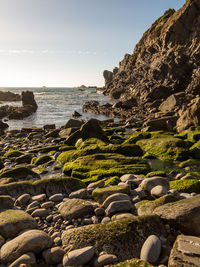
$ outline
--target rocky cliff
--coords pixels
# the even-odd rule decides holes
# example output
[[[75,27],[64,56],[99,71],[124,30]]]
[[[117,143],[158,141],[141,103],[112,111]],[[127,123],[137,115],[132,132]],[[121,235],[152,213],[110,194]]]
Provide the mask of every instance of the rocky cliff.
[[[135,98],[138,102],[131,108],[137,110],[136,106],[142,108],[142,112],[151,113],[151,116],[145,118],[151,119],[163,117],[163,114],[169,115],[168,113],[172,111],[171,115],[179,117],[183,115],[186,108],[199,101],[195,100],[200,94],[200,0],[187,0],[183,7],[177,11],[170,9],[165,12],[163,16],[157,19],[153,24],[143,35],[140,41],[136,46],[132,55],[126,54],[123,59],[119,64],[119,68],[114,68],[113,72],[109,71],[104,71],[105,85],[104,94],[108,95],[113,98],[118,99],[122,102]],[[185,128],[196,123],[187,123],[187,126],[181,128]],[[173,106],[168,108],[169,103]]]

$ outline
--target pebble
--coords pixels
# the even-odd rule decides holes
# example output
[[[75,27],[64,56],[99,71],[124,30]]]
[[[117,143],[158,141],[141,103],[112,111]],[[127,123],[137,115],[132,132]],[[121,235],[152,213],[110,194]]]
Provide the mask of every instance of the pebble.
[[[49,197],[49,200],[55,202],[61,202],[62,201],[64,197],[63,194],[59,193],[57,194],[55,194]]]
[[[156,263],[160,255],[161,251],[161,242],[159,238],[155,235],[150,235],[146,240],[143,245],[140,254],[140,259],[146,261],[150,263]]]

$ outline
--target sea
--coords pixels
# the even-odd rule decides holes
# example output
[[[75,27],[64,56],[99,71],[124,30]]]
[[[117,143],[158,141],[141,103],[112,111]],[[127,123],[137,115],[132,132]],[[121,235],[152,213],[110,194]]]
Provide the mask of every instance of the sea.
[[[0,91],[9,91],[15,93],[21,94],[22,91],[31,91],[34,93],[35,99],[38,105],[37,112],[30,116],[22,120],[10,120],[6,121],[9,125],[8,130],[18,129],[19,130],[23,128],[32,127],[42,127],[47,124],[55,124],[57,127],[65,125],[67,121],[71,118],[72,113],[76,111],[83,115],[78,119],[85,119],[96,118],[100,120],[105,120],[109,118],[102,115],[97,115],[89,113],[83,113],[82,108],[83,104],[87,101],[94,100],[99,101],[100,104],[113,103],[111,99],[105,96],[96,89],[98,88],[86,88],[82,89],[78,88],[51,87],[14,87],[2,87]],[[0,105],[1,106],[5,105],[20,106],[22,105],[21,101],[17,102],[12,102],[2,101]]]

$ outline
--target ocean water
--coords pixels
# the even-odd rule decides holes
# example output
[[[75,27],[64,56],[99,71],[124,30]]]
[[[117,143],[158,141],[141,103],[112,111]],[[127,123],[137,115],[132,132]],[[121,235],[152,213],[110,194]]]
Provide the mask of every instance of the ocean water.
[[[31,127],[35,126],[37,127],[41,127],[46,124],[55,124],[56,127],[64,125],[71,118],[71,114],[76,110],[83,116],[79,119],[85,119],[96,118],[100,120],[109,119],[105,116],[86,113],[82,112],[82,105],[87,101],[92,100],[96,100],[103,104],[108,102],[112,104],[112,100],[98,92],[97,92],[96,88],[88,88],[84,89],[72,88],[42,88],[33,88],[29,87],[25,88],[14,88],[0,88],[0,91],[10,91],[16,93],[20,93],[28,90],[34,92],[35,99],[38,105],[38,109],[36,113],[22,120],[10,120],[6,122],[10,125],[9,126],[8,130],[16,129],[20,129],[26,127]],[[0,106],[5,105],[22,106],[21,101],[19,102],[1,102]]]

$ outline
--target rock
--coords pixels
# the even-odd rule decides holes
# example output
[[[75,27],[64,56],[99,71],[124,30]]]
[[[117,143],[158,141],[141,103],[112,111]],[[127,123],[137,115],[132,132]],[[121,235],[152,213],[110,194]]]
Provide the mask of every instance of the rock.
[[[87,189],[81,189],[76,191],[75,191],[70,194],[69,197],[70,198],[77,198],[86,199],[88,196]]]
[[[5,242],[5,239],[0,235],[0,249],[1,247]]]
[[[25,205],[26,204],[27,204],[30,199],[30,194],[24,193],[26,194],[23,194],[16,199],[16,203],[20,205],[21,206]]]
[[[156,263],[160,255],[161,251],[161,242],[159,238],[155,235],[150,235],[146,240],[143,245],[141,251],[140,255],[140,259],[145,261],[148,262],[152,263]]]
[[[3,237],[7,238],[14,237],[21,231],[25,229],[28,229],[37,228],[37,224],[35,220],[27,213],[21,210],[12,210],[8,209],[0,213],[0,233]]]
[[[14,205],[14,202],[12,198],[8,195],[0,195],[0,212],[7,209],[12,209]]]
[[[58,263],[62,262],[63,257],[65,253],[65,252],[62,248],[58,247],[55,247],[48,249],[42,252],[44,253],[42,253],[44,260],[45,258],[45,262],[50,265],[54,264],[58,264]]]
[[[164,113],[171,112],[175,110],[175,108],[181,105],[182,105],[183,101],[184,101],[183,98],[185,98],[185,94],[184,92],[180,92],[180,93],[173,94],[170,96],[163,102],[161,104],[159,107],[159,110]]]
[[[115,186],[111,186],[103,188],[99,188],[95,189],[92,193],[92,197],[97,201],[102,204],[106,199],[108,197],[111,195],[118,193],[121,193],[128,194],[130,190],[128,186],[126,185],[119,185]]]
[[[165,117],[153,119],[150,119],[146,121],[143,125],[143,127],[150,127],[152,131],[153,130],[158,130],[169,131],[173,131],[173,130],[176,125],[177,120],[177,116],[167,116]]]
[[[56,204],[52,201],[49,201],[45,202],[41,204],[41,208],[47,209],[52,207]]]
[[[31,106],[34,107],[34,112],[36,111],[38,106],[37,105],[36,101],[35,101],[33,92],[29,91],[25,91],[23,92],[22,93],[22,105],[23,107],[27,106]]]
[[[95,260],[93,264],[94,264],[94,267],[102,267],[108,265],[113,264],[117,262],[117,257],[115,255],[111,254],[104,254],[102,255],[101,255]]]
[[[110,204],[112,202],[117,201],[121,201],[125,200],[130,201],[130,197],[126,194],[122,193],[117,193],[113,194],[107,197],[104,202],[103,201],[102,207],[106,209]]]
[[[46,194],[38,194],[40,195],[36,195],[32,197],[32,199],[33,201],[42,202],[46,199]]]
[[[97,217],[98,216],[104,216],[105,214],[105,210],[102,208],[96,208],[94,211]]]
[[[80,199],[75,199],[69,199],[61,204],[58,209],[60,213],[65,220],[69,220],[79,218],[89,214],[92,214],[94,211],[94,207],[92,203],[91,202]]]
[[[29,178],[27,177],[31,176],[35,178],[40,178],[40,176],[38,174],[31,170],[25,167],[15,167],[17,168],[13,168],[6,170],[2,170],[0,173],[0,178],[2,178],[7,177],[16,179],[16,180],[24,178],[23,179]]]
[[[150,192],[151,195],[156,197],[160,197],[165,195],[169,192],[168,191],[166,187],[161,185],[156,185],[158,186],[153,187]]]
[[[180,112],[180,116],[177,122],[176,127],[178,132],[185,130],[191,126],[196,126],[200,125],[200,115],[199,117],[200,109],[200,98],[198,97],[197,97],[194,102],[195,103],[192,103],[190,107],[186,109],[182,109]]]
[[[172,203],[168,203],[156,208],[153,213],[156,214],[166,221],[173,224],[174,225],[176,224],[182,232],[186,234],[199,235],[200,233],[200,195],[196,196],[178,201]]]
[[[119,220],[127,218],[132,218],[135,216],[131,213],[118,213],[120,214],[116,214],[111,217],[111,221]]]
[[[180,200],[176,196],[171,194],[167,194],[155,200],[150,201],[148,200],[144,200],[137,203],[135,205],[137,209],[137,212],[139,216],[145,215],[149,215],[153,213],[154,209],[167,203],[169,203],[174,202]]]
[[[103,74],[105,81],[106,84],[109,84],[112,80],[113,76],[113,72],[106,70],[104,70]]]
[[[72,117],[77,118],[82,116],[79,112],[75,111],[71,114]]]
[[[126,175],[122,175],[120,178],[121,181],[124,182],[125,182],[130,179],[135,179],[136,177],[132,174],[124,174]]]
[[[163,177],[158,177],[157,176],[153,177],[144,179],[140,185],[139,186],[146,191],[149,192],[156,186],[160,185],[166,188],[166,190],[169,190],[169,183],[168,179]]]
[[[195,236],[189,236],[179,235],[176,240],[170,253],[170,255],[168,265],[170,267],[188,266],[192,266],[199,267],[200,250],[199,251],[200,243],[200,238]]]
[[[0,101],[10,101],[8,102],[17,101],[21,101],[21,97],[20,94],[16,94],[9,91],[6,92],[0,91]]]
[[[25,254],[24,254],[17,259],[8,266],[11,267],[18,267],[22,265],[20,264],[26,264],[24,265],[29,264],[27,265],[31,264],[35,264],[36,263],[36,259],[34,253],[30,252],[29,252]]]
[[[1,120],[0,121],[0,130],[4,130],[8,128],[9,126],[9,125]]]
[[[142,245],[149,235],[153,235],[161,236],[165,231],[163,227],[162,221],[156,216],[135,216],[134,218],[124,219],[106,223],[95,224],[89,225],[67,230],[63,232],[62,236],[62,240],[63,246],[67,246],[72,245],[74,249],[78,249],[87,246],[95,246],[95,250],[102,251],[106,248],[106,252],[109,254],[115,254],[120,261],[135,257],[135,259],[139,257]]]
[[[48,125],[44,125],[43,128],[45,130],[55,130],[56,128],[55,124],[46,124]]]
[[[110,203],[106,210],[106,212],[105,210],[107,216],[111,216],[117,213],[122,212],[126,212],[133,211],[133,205],[130,200],[122,200],[118,201],[115,201]]]
[[[55,194],[49,197],[49,200],[55,202],[61,202],[62,201],[64,197],[63,194],[59,193],[57,194]]]
[[[31,214],[32,217],[47,217],[49,215],[49,211],[48,210],[44,208],[42,208],[34,210]]]
[[[65,124],[65,128],[75,128],[73,127],[77,128],[80,128],[84,123],[84,121],[72,119],[71,119]]]
[[[0,258],[2,262],[6,263],[11,262],[15,260],[25,253],[28,252],[38,253],[47,248],[51,246],[52,244],[51,238],[44,232],[40,230],[30,230],[25,232],[11,240],[4,244],[1,248],[1,253]]]
[[[91,119],[81,126],[80,130],[77,131],[69,136],[65,142],[65,144],[70,145],[75,145],[78,139],[83,138],[81,139],[85,140],[89,138],[97,138],[103,141],[108,142],[108,138],[107,137],[101,128],[97,119]]]
[[[90,246],[74,250],[69,252],[68,254],[63,257],[63,266],[82,266],[89,262],[93,257],[95,252],[94,247]]]

